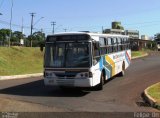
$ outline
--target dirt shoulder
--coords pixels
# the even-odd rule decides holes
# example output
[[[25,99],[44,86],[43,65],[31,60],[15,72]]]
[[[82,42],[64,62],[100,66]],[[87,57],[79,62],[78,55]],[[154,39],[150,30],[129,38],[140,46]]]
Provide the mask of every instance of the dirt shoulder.
[[[19,101],[8,99],[0,98],[0,112],[61,112],[66,111],[59,108],[49,107],[38,104],[31,103]]]

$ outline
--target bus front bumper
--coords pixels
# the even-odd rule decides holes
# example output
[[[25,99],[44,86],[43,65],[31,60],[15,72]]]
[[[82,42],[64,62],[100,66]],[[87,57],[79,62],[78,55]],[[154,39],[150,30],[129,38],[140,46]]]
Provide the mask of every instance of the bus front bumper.
[[[92,87],[93,83],[92,85],[92,78],[86,78],[82,79],[84,78],[80,79],[64,79],[50,78],[44,78],[44,84],[47,86],[61,86],[76,87]]]

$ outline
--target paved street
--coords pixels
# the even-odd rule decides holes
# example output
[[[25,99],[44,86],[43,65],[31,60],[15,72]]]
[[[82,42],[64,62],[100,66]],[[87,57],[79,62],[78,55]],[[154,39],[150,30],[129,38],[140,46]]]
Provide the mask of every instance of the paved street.
[[[44,111],[55,111],[81,111],[104,112],[123,112],[146,111],[153,111],[157,112],[158,110],[148,107],[148,105],[144,103],[141,96],[144,89],[151,85],[155,83],[160,82],[160,53],[154,53],[146,57],[142,58],[133,60],[131,66],[127,70],[124,77],[116,77],[106,83],[103,91],[87,90],[80,91],[76,90],[73,90],[69,92],[63,91],[56,87],[46,87],[44,86],[42,77],[38,78],[33,78],[17,80],[12,80],[0,81],[0,98],[2,99],[6,98],[10,100],[27,103],[31,106],[37,105],[42,106],[41,111],[44,105]],[[17,106],[13,106],[15,107],[14,112]],[[23,106],[21,110],[23,112]],[[34,107],[32,109],[34,112]]]

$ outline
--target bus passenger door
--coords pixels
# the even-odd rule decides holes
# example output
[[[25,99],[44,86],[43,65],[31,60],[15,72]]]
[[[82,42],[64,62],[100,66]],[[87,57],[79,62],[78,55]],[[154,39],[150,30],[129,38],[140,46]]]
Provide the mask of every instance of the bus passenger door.
[[[94,86],[100,83],[100,79],[101,73],[100,68],[99,64],[100,66],[100,57],[101,59],[100,55],[99,44],[100,43],[97,42],[93,43],[93,65],[92,69],[93,77],[93,86]]]

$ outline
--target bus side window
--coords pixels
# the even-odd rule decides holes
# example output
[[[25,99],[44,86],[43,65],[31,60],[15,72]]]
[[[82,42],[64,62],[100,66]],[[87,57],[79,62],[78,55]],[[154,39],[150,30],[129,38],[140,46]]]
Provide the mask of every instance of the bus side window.
[[[105,37],[105,46],[106,54],[110,53],[109,52],[108,45],[108,41]]]
[[[129,38],[125,38],[127,39],[126,43],[127,47],[127,49],[130,49],[130,42]]]
[[[123,40],[124,39],[120,38],[120,50],[123,51]]]
[[[117,39],[115,38],[113,38],[112,44],[113,48],[113,52],[116,52],[117,50]]]
[[[108,48],[107,46],[108,49],[108,53],[112,53],[112,38],[107,38],[108,44]]]
[[[106,45],[106,39],[102,37],[100,39],[100,53],[101,55],[105,55],[106,53],[106,47],[105,49]]]
[[[127,44],[126,41],[127,43],[127,38],[124,38],[124,50],[128,49],[127,48]]]
[[[106,53],[106,49],[107,48],[103,47],[100,49],[101,55],[105,55]]]
[[[121,38],[117,38],[118,46],[118,51],[121,51]]]
[[[108,41],[105,37],[104,42],[105,40],[105,46],[109,45],[108,44]]]
[[[130,43],[130,38],[128,38],[128,41],[129,49],[131,49],[131,43],[130,45],[131,41]]]
[[[99,62],[100,58],[100,52],[99,48],[96,47],[96,45],[93,45],[93,65],[95,65]]]
[[[100,46],[103,46],[104,48],[105,44],[105,38],[101,37],[99,39]]]
[[[125,50],[125,40],[126,39],[122,38],[122,50]]]

